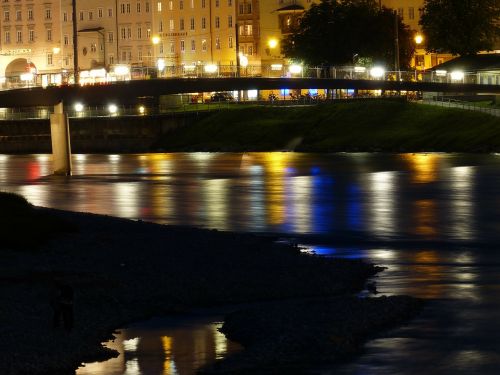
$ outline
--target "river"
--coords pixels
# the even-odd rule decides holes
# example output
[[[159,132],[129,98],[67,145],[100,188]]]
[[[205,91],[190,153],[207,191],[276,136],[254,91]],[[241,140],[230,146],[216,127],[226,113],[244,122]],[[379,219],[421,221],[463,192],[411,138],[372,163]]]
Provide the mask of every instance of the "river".
[[[427,298],[431,301],[421,315],[409,324],[368,342],[362,355],[352,362],[333,369],[324,368],[321,374],[472,374],[496,374],[500,364],[500,270],[500,214],[500,155],[422,154],[333,154],[267,153],[230,154],[188,153],[182,154],[108,155],[73,155],[74,177],[52,177],[50,155],[0,156],[0,185],[3,190],[21,193],[37,205],[77,211],[85,211],[169,224],[192,225],[225,230],[281,234],[294,237],[310,251],[322,255],[366,259],[389,268],[376,279],[380,294],[407,294]],[[213,360],[238,347],[216,332],[218,317],[194,316],[180,322],[164,320],[130,327],[112,344],[123,354],[113,363],[91,365],[80,370],[78,374],[144,374],[190,374],[196,366]]]

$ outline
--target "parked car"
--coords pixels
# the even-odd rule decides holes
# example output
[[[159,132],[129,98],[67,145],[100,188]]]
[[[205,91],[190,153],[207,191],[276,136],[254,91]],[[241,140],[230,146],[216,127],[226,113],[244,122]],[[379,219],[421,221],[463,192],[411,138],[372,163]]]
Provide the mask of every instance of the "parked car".
[[[212,93],[210,100],[212,102],[222,102],[233,101],[234,99],[232,95],[226,92],[217,92],[213,94]]]

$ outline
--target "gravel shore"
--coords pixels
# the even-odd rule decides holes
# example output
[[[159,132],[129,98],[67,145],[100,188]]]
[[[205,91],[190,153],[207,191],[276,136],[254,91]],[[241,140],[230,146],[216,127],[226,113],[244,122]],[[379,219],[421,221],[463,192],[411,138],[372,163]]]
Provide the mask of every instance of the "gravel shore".
[[[38,208],[69,222],[79,228],[73,233],[63,233],[37,248],[10,249],[0,244],[0,297],[2,301],[0,309],[0,374],[71,374],[82,363],[105,359],[117,354],[101,346],[101,342],[109,339],[113,330],[128,323],[154,316],[185,311],[192,308],[257,301],[266,301],[344,295],[361,289],[366,279],[380,270],[376,267],[359,261],[326,259],[300,253],[296,248],[275,243],[270,239],[247,234],[229,233],[185,227],[165,226],[89,214],[74,213]],[[50,302],[55,279],[70,285],[75,293],[75,328],[70,332],[53,328]]]

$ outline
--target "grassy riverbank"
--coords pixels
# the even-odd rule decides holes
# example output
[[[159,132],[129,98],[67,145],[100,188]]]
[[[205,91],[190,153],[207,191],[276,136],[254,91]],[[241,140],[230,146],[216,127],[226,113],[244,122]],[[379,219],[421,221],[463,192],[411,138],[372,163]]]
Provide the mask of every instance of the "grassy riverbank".
[[[348,295],[361,289],[367,278],[381,270],[376,267],[356,260],[327,259],[304,254],[294,247],[276,244],[270,239],[247,234],[228,233],[184,227],[165,226],[88,214],[75,213],[32,207],[15,196],[0,193],[0,210],[6,217],[6,207],[10,207],[9,215],[17,216],[17,203],[30,215],[47,221],[50,235],[42,241],[19,242],[15,247],[8,242],[0,241],[0,297],[2,304],[0,311],[0,374],[68,374],[82,363],[108,358],[117,354],[101,347],[100,343],[107,340],[113,330],[130,322],[145,319],[151,316],[182,312],[195,307],[222,305],[254,301],[265,301]],[[51,296],[54,292],[55,282],[72,287],[75,295],[75,327],[69,332],[52,327]],[[393,301],[379,299],[384,308],[374,320],[386,321],[387,314],[407,316],[413,309],[400,304],[396,310]],[[346,301],[348,308],[335,322],[341,327],[358,309],[357,304]],[[17,233],[26,237],[32,236],[33,226],[22,223]],[[72,230],[60,231],[53,227],[61,223]],[[386,324],[382,324],[374,331],[379,332]],[[394,319],[390,325],[397,324],[398,320]],[[317,330],[322,328],[310,322]]]
[[[158,141],[155,148],[167,151],[260,151],[291,150],[309,152],[371,151],[400,152],[428,152],[432,151],[455,152],[500,152],[500,119],[487,114],[463,110],[444,108],[392,100],[369,100],[367,101],[351,101],[303,107],[250,107],[218,112],[189,127],[180,128]]]

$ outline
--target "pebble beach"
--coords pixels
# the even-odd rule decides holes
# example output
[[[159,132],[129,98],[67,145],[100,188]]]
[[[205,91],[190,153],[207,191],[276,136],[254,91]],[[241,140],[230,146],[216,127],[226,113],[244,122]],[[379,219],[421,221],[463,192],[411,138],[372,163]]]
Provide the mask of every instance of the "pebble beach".
[[[60,233],[49,241],[33,248],[11,248],[0,245],[0,297],[2,301],[0,309],[0,374],[72,374],[82,364],[107,359],[118,354],[100,344],[111,338],[114,330],[135,321],[168,314],[180,314],[195,308],[263,301],[272,301],[282,307],[272,309],[276,318],[276,311],[297,310],[285,304],[293,301],[348,296],[362,289],[367,279],[382,270],[378,267],[356,260],[332,259],[302,253],[294,246],[276,243],[274,238],[185,227],[168,226],[83,213],[69,212],[36,207],[36,209],[70,223],[77,230]],[[55,280],[71,286],[74,291],[74,328],[70,331],[53,328],[50,300]],[[372,324],[360,330],[367,334],[357,334],[361,341],[366,337],[412,316],[418,310],[416,300],[406,299],[402,305],[389,298],[382,301],[373,303],[380,307],[380,324]],[[235,326],[246,327],[252,320],[242,319],[240,326],[234,318],[230,326],[226,326],[227,332],[255,352],[256,347],[273,344],[239,335]],[[212,373],[233,373],[252,370],[243,359],[241,370],[231,361],[229,367],[219,364],[203,370]],[[346,315],[357,316],[352,311],[365,311],[367,306],[352,297],[342,303],[353,308],[344,310]],[[275,360],[267,357],[255,366],[268,366]],[[321,330],[326,321],[318,320],[314,330]],[[298,313],[292,315],[302,321],[306,317]],[[337,360],[343,355],[341,350],[331,360]],[[315,303],[305,310],[319,309]],[[276,359],[288,353],[276,353]],[[376,323],[376,314],[369,318]]]

